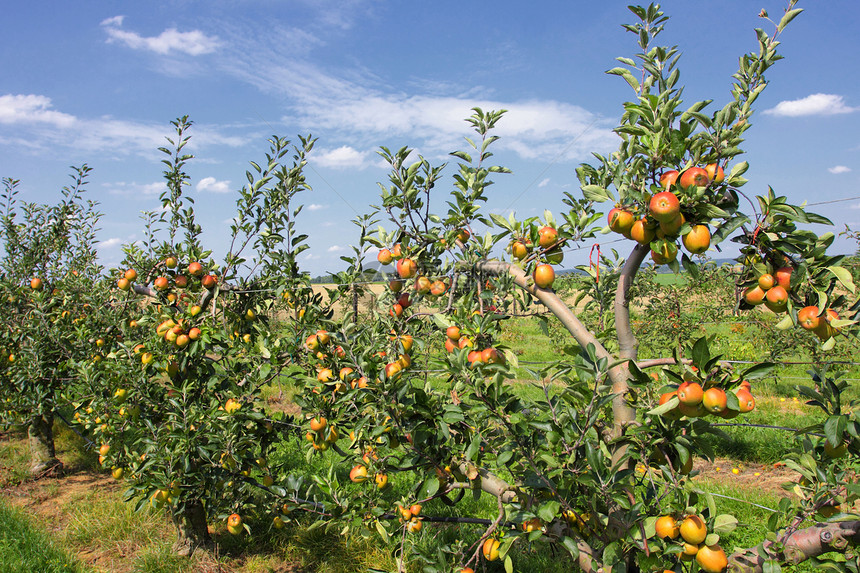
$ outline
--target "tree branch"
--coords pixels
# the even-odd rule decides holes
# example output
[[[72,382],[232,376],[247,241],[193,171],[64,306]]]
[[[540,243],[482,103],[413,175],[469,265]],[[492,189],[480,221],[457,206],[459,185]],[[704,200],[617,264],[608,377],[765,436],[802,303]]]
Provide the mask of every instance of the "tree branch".
[[[765,562],[770,558],[782,563],[796,564],[828,552],[834,551],[844,553],[848,547],[860,544],[860,520],[834,523],[820,523],[804,529],[796,531],[783,540],[783,550],[779,550],[776,542],[766,541],[753,548],[736,551],[729,558],[728,571],[736,573],[763,573]]]

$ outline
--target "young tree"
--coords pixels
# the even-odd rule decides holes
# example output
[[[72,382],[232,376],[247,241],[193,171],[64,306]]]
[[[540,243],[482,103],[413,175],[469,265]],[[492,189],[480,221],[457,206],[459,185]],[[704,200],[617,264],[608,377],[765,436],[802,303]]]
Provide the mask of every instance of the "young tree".
[[[207,526],[214,521],[226,521],[229,532],[239,535],[255,520],[262,519],[266,527],[282,525],[279,500],[286,491],[267,461],[278,432],[259,404],[261,388],[278,377],[295,351],[293,342],[270,326],[284,300],[307,305],[314,298],[306,276],[299,271],[295,256],[305,249],[304,236],[297,233],[294,220],[302,208],[295,205],[295,196],[309,188],[302,172],[314,140],[302,137],[298,146],[273,136],[265,162],[247,173],[248,184],[239,192],[230,248],[219,265],[204,247],[190,197],[183,192],[189,181],[183,167],[192,157],[184,152],[192,122],[184,117],[173,122],[176,132],[169,148],[163,148],[167,191],[162,195],[163,215],[147,214],[146,239],[142,245],[127,245],[124,267],[115,271],[117,324],[124,335],[102,362],[85,366],[83,376],[90,388],[78,403],[76,417],[101,443],[100,462],[129,485],[128,497],[168,510],[178,533],[174,551],[188,555],[211,544]]]
[[[447,554],[426,555],[429,571],[449,570],[454,563],[473,566],[480,557],[513,567],[509,550],[518,541],[560,544],[583,571],[676,569],[695,560],[704,571],[759,571],[812,558],[839,567],[823,554],[857,543],[860,515],[801,528],[820,508],[858,499],[849,477],[860,449],[858,419],[839,402],[844,382],[819,371],[814,388],[803,390],[825,412],[820,426],[799,433],[797,451],[786,462],[803,473],[803,497],[785,502],[770,524],[775,536],[758,546],[728,554],[718,539],[738,526],[734,516],[716,514],[714,499],[689,480],[693,455],[710,455],[703,437],[714,431],[710,421],[731,419],[754,408],[750,381],[766,375],[774,365],[763,363],[739,371],[711,352],[707,337],[679,345],[674,339],[664,356],[641,362],[630,318],[634,281],[646,258],[697,277],[701,269],[693,257],[728,239],[740,243],[742,311],[764,302],[781,328],[806,328],[825,351],[853,332],[855,321],[844,319],[855,285],[837,257],[826,254],[834,234],[817,235],[799,225],[831,223],[768,190],[746,215],[741,210],[746,162],[737,162],[756,98],[766,86],[765,73],[779,58],[777,37],[800,11],[791,2],[772,36],[758,29],[759,52],[742,56],[728,104],[708,113],[709,100],[682,107],[677,49],[654,44],[667,19],[656,5],[630,8],[639,22],[624,27],[637,36],[639,52],[608,73],[622,77],[634,92],[615,131],[621,139],[619,150],[577,170],[583,197],[566,194],[564,215],[523,220],[481,212],[493,174],[508,170],[490,164],[493,129],[504,113],[475,110],[469,121],[477,136],[468,150],[451,154],[460,161],[445,214],[432,213],[432,193],[443,171],[407,148],[379,152],[392,168],[377,214],[383,213],[391,228],[363,238],[379,249],[378,261],[397,265],[387,293],[370,323],[326,322],[309,327],[305,344],[309,381],[302,405],[308,419],[309,454],[331,447],[343,456],[357,490],[341,487],[346,471],[315,477],[317,496],[327,499],[328,514],[403,542],[430,519],[426,505],[456,505],[466,491],[494,495],[499,511],[493,520],[465,519],[486,525],[479,539],[442,538]],[[628,238],[634,246],[618,272],[612,303],[614,329],[594,334],[553,290],[554,267],[563,258],[563,247],[595,237],[598,204],[612,202],[607,228]],[[529,399],[504,382],[519,375],[516,356],[499,343],[504,318],[532,310],[540,304],[560,321],[582,353],[540,374],[541,399]],[[429,381],[410,351],[444,345],[444,357],[432,364],[445,370],[448,383],[440,387]],[[393,499],[387,488],[390,474],[412,473],[415,484],[408,499]],[[326,437],[332,424],[351,437],[347,448]],[[659,367],[671,383],[656,383],[644,370]],[[363,267],[361,254],[351,260],[356,278]],[[508,245],[507,256],[496,258],[501,245]],[[477,237],[483,225],[493,230]]]
[[[100,216],[95,203],[83,198],[90,169],[85,165],[72,172],[73,184],[63,188],[61,201],[54,205],[19,201],[19,181],[7,178],[3,180],[2,204],[3,212],[0,222],[0,235],[5,251],[0,262],[0,314],[3,318],[0,339],[0,422],[4,425],[21,424],[27,429],[31,453],[30,474],[35,477],[62,470],[62,464],[55,454],[53,427],[55,409],[75,379],[76,362],[100,360],[103,338],[93,336],[99,329],[100,294],[97,286],[101,269],[97,263],[95,234]]]

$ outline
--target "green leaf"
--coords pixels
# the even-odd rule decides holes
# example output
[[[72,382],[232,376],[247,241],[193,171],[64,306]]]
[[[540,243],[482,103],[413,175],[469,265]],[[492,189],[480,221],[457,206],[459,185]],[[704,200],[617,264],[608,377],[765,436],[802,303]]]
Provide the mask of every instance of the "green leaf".
[[[646,415],[658,416],[668,412],[676,408],[679,404],[679,400],[677,396],[673,396],[670,400],[663,404],[646,412]]]
[[[845,268],[837,266],[831,266],[826,269],[831,272],[844,287],[852,293],[855,293],[855,287],[851,273]]]
[[[582,187],[584,199],[600,203],[615,199],[614,198],[610,191],[597,185],[586,185]]]
[[[554,518],[558,515],[561,507],[559,502],[554,500],[546,502],[538,509],[537,514],[539,518],[548,523],[552,522]]]
[[[794,322],[792,315],[787,315],[775,326],[779,330],[786,330],[794,326]]]
[[[766,362],[765,362],[751,366],[741,374],[741,379],[760,379],[770,374],[776,367],[776,363]]]
[[[722,535],[730,533],[738,526],[738,520],[734,516],[727,514],[720,514],[714,520],[714,525],[713,532]]]
[[[421,488],[419,495],[422,498],[429,498],[437,493],[440,485],[438,479],[434,476],[429,476],[424,482]]]
[[[568,550],[574,560],[576,560],[579,556],[579,551],[578,546],[575,540],[569,537],[562,537],[561,541],[563,546]]]
[[[793,9],[786,12],[781,19],[778,25],[778,29],[780,31],[798,15],[804,10],[802,9]]]

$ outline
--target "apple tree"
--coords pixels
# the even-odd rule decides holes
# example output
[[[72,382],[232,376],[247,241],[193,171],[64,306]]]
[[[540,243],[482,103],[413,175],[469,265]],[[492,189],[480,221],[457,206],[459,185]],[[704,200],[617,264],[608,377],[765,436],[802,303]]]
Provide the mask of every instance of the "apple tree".
[[[183,169],[192,156],[185,152],[192,123],[184,117],[174,121],[175,135],[163,150],[167,189],[162,195],[162,214],[148,213],[144,241],[126,246],[123,267],[113,271],[116,325],[124,335],[101,363],[84,365],[82,377],[90,390],[78,400],[76,418],[97,437],[101,463],[129,486],[127,498],[168,510],[178,533],[174,550],[184,555],[211,544],[207,524],[220,522],[238,536],[256,519],[264,528],[283,526],[278,501],[286,491],[267,461],[280,422],[267,416],[260,404],[261,388],[279,377],[295,350],[294,337],[273,328],[273,319],[289,304],[315,308],[307,277],[299,271],[295,258],[306,246],[294,223],[301,209],[294,200],[298,194],[308,189],[302,170],[315,140],[303,137],[295,147],[282,138],[272,137],[265,161],[247,172],[248,184],[239,192],[236,215],[230,227],[231,246],[219,263],[203,245],[201,226],[196,222],[193,199],[184,193],[189,177]],[[298,313],[292,313],[280,328],[288,332]]]
[[[53,435],[53,425],[56,408],[70,398],[76,376],[76,364],[81,361],[94,362],[101,359],[109,333],[99,334],[98,323],[106,293],[99,286],[101,269],[97,263],[95,234],[100,216],[96,203],[85,198],[86,182],[91,169],[84,165],[71,173],[73,183],[63,188],[61,200],[56,204],[41,204],[19,200],[19,181],[7,178],[3,180],[0,238],[4,249],[0,264],[0,310],[2,324],[0,341],[0,424],[7,426],[21,424],[27,429],[31,454],[30,473],[35,477],[62,470],[62,463],[56,458]]]
[[[684,105],[681,95],[678,49],[655,44],[668,18],[656,6],[630,7],[638,22],[624,27],[637,37],[639,51],[607,73],[623,78],[634,92],[615,131],[621,141],[617,151],[576,169],[581,194],[565,194],[566,212],[521,220],[484,211],[493,177],[508,170],[491,164],[494,129],[504,112],[474,109],[467,149],[451,154],[459,162],[446,203],[433,201],[444,170],[406,148],[379,151],[392,170],[374,214],[363,222],[365,231],[380,218],[387,222],[375,233],[362,233],[363,244],[375,248],[379,262],[394,265],[390,283],[371,320],[358,322],[350,315],[308,327],[304,344],[308,382],[301,404],[307,418],[308,454],[333,448],[343,460],[326,475],[314,475],[315,510],[322,499],[332,527],[348,526],[396,540],[403,560],[425,523],[436,521],[480,524],[482,532],[470,538],[434,529],[441,552],[420,555],[427,571],[472,570],[480,560],[500,561],[511,571],[515,546],[557,544],[582,571],[685,569],[692,565],[706,571],[764,571],[810,559],[839,570],[856,570],[860,515],[848,513],[859,492],[852,480],[860,450],[858,416],[840,398],[846,382],[821,366],[804,392],[822,411],[821,425],[798,430],[796,451],[785,462],[802,474],[799,497],[784,502],[769,524],[774,534],[754,548],[722,548],[719,539],[739,526],[735,516],[718,513],[712,496],[690,479],[694,456],[712,457],[705,436],[716,431],[712,423],[730,420],[756,407],[751,383],[773,371],[773,363],[736,368],[713,351],[709,337],[667,344],[664,355],[641,361],[630,313],[638,272],[647,260],[698,277],[702,271],[696,257],[728,240],[739,243],[740,310],[753,313],[763,304],[777,329],[799,328],[825,352],[855,332],[855,286],[840,257],[826,253],[834,234],[816,235],[807,225],[831,223],[769,190],[757,198],[747,199],[741,147],[768,69],[779,59],[777,39],[799,11],[791,1],[772,35],[757,29],[758,51],[741,56],[728,103],[714,110],[710,100]],[[575,310],[552,289],[565,247],[594,240],[600,231],[615,232],[629,240],[630,252],[617,271],[612,294],[602,293],[614,327],[595,332],[586,327]],[[580,350],[533,375],[534,395],[511,381],[529,375],[501,340],[506,319],[537,310],[554,315]],[[469,492],[477,499],[490,495],[496,512],[488,518],[450,514]],[[388,485],[401,474],[411,475],[410,495],[397,498]],[[361,276],[364,251],[350,259],[353,276]],[[444,371],[442,385],[427,377],[427,366]],[[609,203],[607,227],[601,229],[599,205]],[[831,508],[829,520],[809,525],[825,506]],[[831,556],[844,552],[849,564]]]

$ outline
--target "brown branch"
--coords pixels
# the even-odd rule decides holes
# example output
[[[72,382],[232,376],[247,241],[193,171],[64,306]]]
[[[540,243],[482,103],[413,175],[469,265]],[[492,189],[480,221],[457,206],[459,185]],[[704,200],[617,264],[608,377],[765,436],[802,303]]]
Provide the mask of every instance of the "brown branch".
[[[767,559],[773,559],[780,563],[798,564],[814,557],[833,551],[844,553],[848,547],[860,544],[860,520],[834,523],[819,523],[793,533],[783,540],[783,549],[779,550],[776,542],[766,541],[755,547],[737,551],[729,557],[728,571],[738,573],[761,573]]]

